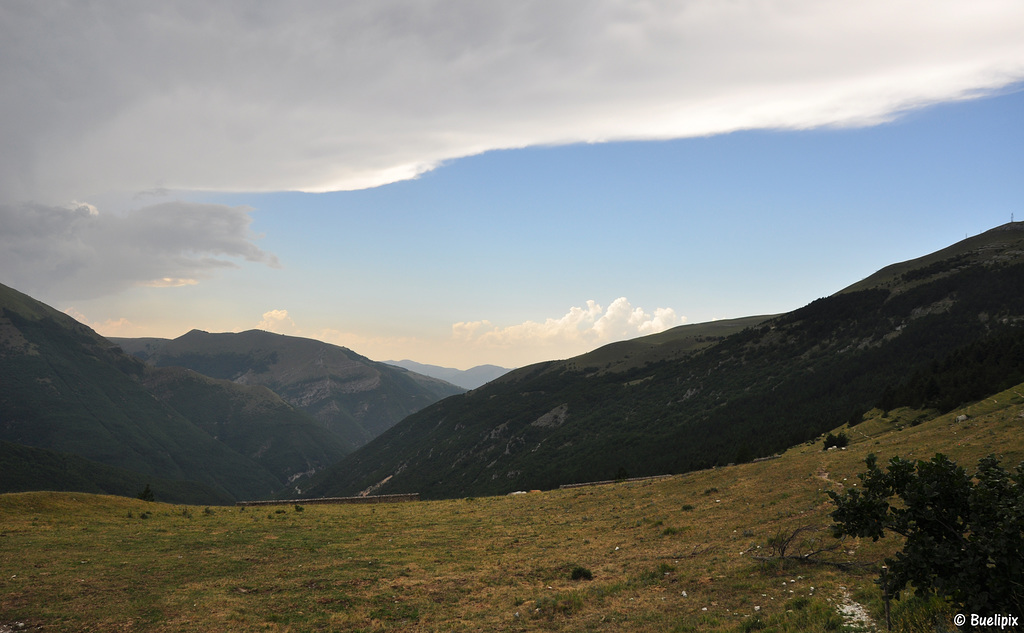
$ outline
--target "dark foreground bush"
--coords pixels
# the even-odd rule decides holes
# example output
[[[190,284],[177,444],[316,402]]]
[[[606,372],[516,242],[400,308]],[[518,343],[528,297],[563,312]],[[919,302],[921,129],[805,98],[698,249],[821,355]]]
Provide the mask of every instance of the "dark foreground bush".
[[[948,598],[959,613],[993,614],[1024,613],[1024,497],[1024,462],[1012,474],[1000,467],[994,455],[981,459],[973,477],[940,453],[929,461],[910,461],[894,457],[883,472],[873,454],[866,459],[867,471],[859,475],[862,485],[839,494],[832,491],[828,493],[838,508],[832,513],[835,534],[878,539],[891,532],[905,537],[904,549],[885,561],[887,569],[878,582],[884,594],[895,599],[910,584],[919,598],[926,598],[932,594]]]

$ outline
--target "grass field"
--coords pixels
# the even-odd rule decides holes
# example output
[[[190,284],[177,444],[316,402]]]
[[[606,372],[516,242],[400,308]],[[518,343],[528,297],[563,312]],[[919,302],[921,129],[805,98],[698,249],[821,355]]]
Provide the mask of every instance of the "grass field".
[[[845,599],[859,602],[878,620],[881,608],[873,564],[900,545],[891,537],[875,543],[846,540],[836,558],[868,565],[844,571],[833,566],[757,562],[775,536],[806,526],[827,527],[832,507],[823,491],[855,484],[866,454],[926,459],[942,451],[972,471],[977,458],[994,452],[1008,468],[1024,458],[1024,390],[1023,386],[939,418],[902,409],[883,419],[877,411],[847,433],[852,441],[846,450],[822,451],[821,442],[793,448],[779,459],[688,474],[667,479],[495,497],[397,504],[252,508],[176,506],[124,498],[71,493],[25,493],[0,496],[0,631],[536,631],[832,631],[845,626],[838,609]],[[808,531],[793,543],[795,550],[828,543],[828,533]]]

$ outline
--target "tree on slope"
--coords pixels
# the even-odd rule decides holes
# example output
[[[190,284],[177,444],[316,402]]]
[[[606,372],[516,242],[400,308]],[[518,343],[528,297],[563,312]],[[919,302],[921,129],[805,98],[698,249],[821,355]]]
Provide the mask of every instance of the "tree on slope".
[[[889,532],[905,537],[904,548],[885,562],[889,571],[878,581],[886,595],[895,597],[910,584],[921,597],[933,593],[948,598],[964,612],[979,614],[1024,614],[1024,462],[1012,474],[1001,468],[994,455],[981,459],[973,478],[944,455],[938,454],[930,461],[911,461],[894,457],[883,472],[873,454],[866,458],[867,471],[859,475],[862,484],[843,493],[828,492],[837,508],[832,514],[835,536],[849,535],[877,540]]]

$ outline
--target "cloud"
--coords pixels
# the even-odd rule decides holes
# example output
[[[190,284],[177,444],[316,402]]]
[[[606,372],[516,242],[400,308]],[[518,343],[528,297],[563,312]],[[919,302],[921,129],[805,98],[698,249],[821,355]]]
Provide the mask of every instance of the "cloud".
[[[76,308],[72,307],[64,310],[64,313],[81,323],[86,325],[101,335],[107,337],[126,337],[138,335],[139,328],[129,320],[123,317],[116,319],[107,319],[104,321],[91,321],[87,316],[80,312]]]
[[[884,121],[909,108],[984,93],[1024,78],[1024,5],[1017,0],[792,0],[636,2],[629,0],[553,0],[495,3],[468,0],[266,3],[177,1],[127,4],[110,0],[92,3],[62,2],[22,3],[0,7],[0,109],[0,190],[7,200],[66,200],[109,190],[332,190],[361,188],[411,178],[450,159],[496,149],[543,144],[685,137],[752,128],[806,128],[828,125],[863,125]]]
[[[84,300],[112,294],[134,286],[171,287],[196,284],[224,269],[238,267],[237,260],[279,266],[276,256],[257,248],[249,231],[249,208],[209,204],[170,202],[139,209],[123,215],[101,213],[91,205],[80,203],[71,209],[37,204],[0,205],[0,269],[4,276],[3,283],[35,296],[44,296],[49,300]]]
[[[652,316],[639,307],[635,307],[623,296],[611,303],[606,310],[592,300],[587,301],[585,307],[571,307],[566,314],[558,318],[548,318],[543,322],[528,321],[505,327],[494,326],[490,321],[459,322],[452,325],[452,337],[455,342],[495,348],[503,348],[527,346],[554,346],[563,347],[567,344],[591,346],[660,332],[685,322],[685,317],[679,316],[672,308],[657,308]]]
[[[295,322],[289,316],[287,310],[278,310],[276,309],[263,313],[263,318],[258,325],[259,329],[277,333],[294,332],[296,327]]]

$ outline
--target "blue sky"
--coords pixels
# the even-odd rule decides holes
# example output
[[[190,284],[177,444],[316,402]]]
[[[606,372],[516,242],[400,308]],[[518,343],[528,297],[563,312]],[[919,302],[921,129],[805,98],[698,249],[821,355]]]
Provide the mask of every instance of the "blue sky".
[[[1003,45],[987,49],[1024,16],[1013,4],[988,2],[989,20],[960,26],[947,19],[917,24],[935,43],[960,28],[965,45],[944,62],[945,46],[919,59],[878,58],[812,37],[790,51],[778,42],[731,58],[696,36],[695,26],[715,25],[740,38],[760,16],[717,14],[705,3],[687,2],[679,32],[664,33],[658,15],[637,17],[607,2],[609,16],[594,17],[612,33],[628,22],[630,47],[642,49],[623,72],[614,57],[579,60],[599,47],[568,26],[548,35],[571,53],[501,57],[488,42],[470,46],[453,61],[447,43],[432,45],[430,24],[391,36],[445,53],[424,67],[444,84],[452,66],[496,64],[514,77],[535,77],[537,70],[594,67],[595,82],[522,84],[535,98],[506,106],[508,86],[491,87],[473,72],[433,92],[426,83],[402,94],[418,107],[395,101],[384,78],[379,101],[358,91],[270,98],[223,113],[209,92],[189,93],[188,64],[166,71],[186,78],[174,94],[122,79],[134,69],[92,70],[97,82],[122,90],[121,114],[95,125],[94,104],[84,97],[84,114],[53,105],[52,124],[76,130],[64,150],[90,158],[77,164],[63,156],[2,185],[13,194],[0,202],[7,259],[0,255],[1,282],[31,293],[108,335],[175,337],[191,329],[238,331],[257,327],[342,344],[377,360],[405,358],[459,368],[486,363],[513,366],[578,354],[604,343],[687,323],[792,310],[859,280],[887,264],[919,256],[1024,215],[1024,50],[1009,35]],[[676,41],[714,54],[703,71],[680,75],[648,54],[677,55]],[[867,4],[864,17],[883,50],[912,48],[895,12],[891,29],[870,20],[884,5]],[[767,51],[782,60],[811,59],[795,78],[768,62],[764,81],[734,69]],[[824,29],[846,29],[848,8],[836,3],[828,12],[811,5],[800,16]],[[40,157],[62,149],[55,137],[22,135],[23,125],[7,134]],[[300,124],[279,131],[266,121],[290,121],[298,111],[323,126],[296,142]],[[515,51],[520,42],[497,13],[478,16]],[[408,91],[407,61],[378,60]],[[688,79],[722,88],[663,90],[664,81]],[[177,122],[191,145],[152,129],[161,121]],[[779,17],[779,42],[793,39],[793,15]],[[334,129],[337,112],[350,112],[359,127]],[[520,26],[535,35],[547,8]],[[256,81],[228,87],[233,93],[264,89]],[[275,34],[273,19],[267,23],[244,33]],[[53,16],[33,22],[60,31]],[[260,160],[266,129],[276,132]],[[625,100],[605,85],[639,96]],[[907,12],[924,6],[895,2]],[[785,3],[762,5],[770,13]]]

